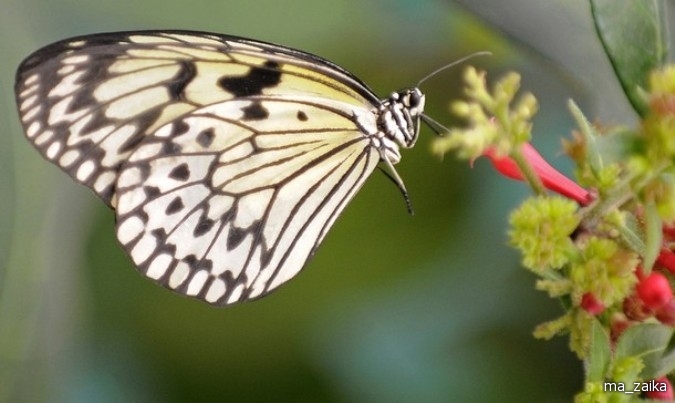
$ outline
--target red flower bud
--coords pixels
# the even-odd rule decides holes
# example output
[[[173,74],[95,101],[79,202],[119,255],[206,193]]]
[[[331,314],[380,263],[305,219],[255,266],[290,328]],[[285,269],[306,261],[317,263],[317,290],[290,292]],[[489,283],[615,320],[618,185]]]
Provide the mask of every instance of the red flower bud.
[[[664,240],[668,240],[671,241],[675,240],[675,227],[671,224],[666,224],[662,226],[662,231],[664,238]]]
[[[662,307],[657,310],[655,317],[662,323],[669,326],[675,326],[675,299],[672,299]]]
[[[672,273],[675,273],[675,254],[670,249],[663,248],[660,252],[657,258],[656,262],[663,267]]]
[[[590,314],[594,316],[599,314],[604,311],[605,307],[603,303],[597,299],[595,295],[591,293],[585,293],[582,297],[580,305],[582,309],[583,309]]]
[[[657,400],[667,400],[672,401],[674,396],[672,386],[669,380],[666,376],[663,376],[647,383],[651,390],[645,392],[644,394],[646,398]]]
[[[651,272],[650,274],[640,279],[636,287],[636,292],[638,296],[645,305],[647,307],[653,310],[657,310],[667,304],[673,297],[673,293],[668,279],[662,274],[658,272]]]

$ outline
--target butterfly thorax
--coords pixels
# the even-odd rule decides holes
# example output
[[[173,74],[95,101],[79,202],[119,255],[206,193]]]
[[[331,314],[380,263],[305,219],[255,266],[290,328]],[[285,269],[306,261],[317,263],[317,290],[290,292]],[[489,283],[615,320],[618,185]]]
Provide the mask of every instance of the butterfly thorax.
[[[383,151],[388,155],[388,159],[393,163],[397,163],[400,159],[400,155],[398,152],[398,147],[409,148],[413,147],[417,140],[419,131],[421,114],[423,115],[425,99],[424,94],[417,88],[409,88],[398,92],[394,92],[382,102],[375,112],[377,116],[377,126],[381,137]]]

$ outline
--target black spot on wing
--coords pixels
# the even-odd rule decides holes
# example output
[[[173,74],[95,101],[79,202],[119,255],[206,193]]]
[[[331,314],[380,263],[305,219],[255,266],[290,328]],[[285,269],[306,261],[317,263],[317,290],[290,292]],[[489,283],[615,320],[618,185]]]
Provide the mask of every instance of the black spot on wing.
[[[172,138],[175,137],[182,135],[188,132],[190,128],[190,125],[185,122],[184,120],[180,119],[172,123],[171,131],[170,135]]]
[[[246,229],[238,228],[233,226],[229,231],[227,235],[227,241],[226,245],[228,250],[231,250],[237,247],[243,240],[247,233]]]
[[[299,121],[303,121],[303,122],[308,120],[308,117],[306,113],[302,111],[298,111],[296,116]]]
[[[180,211],[185,207],[181,197],[179,196],[178,196],[172,200],[167,207],[165,213],[168,215],[174,214]]]
[[[188,164],[184,163],[173,168],[169,175],[170,178],[181,181],[185,181],[189,178],[190,174]]]
[[[197,143],[203,147],[204,148],[209,148],[213,142],[215,136],[213,128],[208,128],[199,133],[196,138]]]
[[[227,249],[230,250],[234,249],[242,243],[248,234],[252,235],[254,239],[258,239],[262,231],[262,225],[260,220],[254,220],[249,227],[245,228],[240,228],[233,225],[230,229],[227,235]]]
[[[156,197],[161,193],[159,188],[158,188],[154,186],[145,186],[144,185],[143,190],[146,195],[148,199],[152,199]]]
[[[241,109],[244,114],[242,119],[245,121],[257,120],[261,120],[266,119],[269,115],[269,111],[258,101],[254,101],[249,105]]]
[[[199,237],[209,232],[214,225],[215,221],[206,217],[207,216],[202,216],[197,224],[194,229],[193,233],[195,237]]]
[[[163,143],[162,152],[163,154],[168,156],[181,154],[182,150],[182,146],[172,141],[167,141]]]
[[[272,61],[267,61],[260,67],[252,67],[248,73],[242,76],[234,77],[224,77],[219,80],[219,85],[224,89],[237,97],[244,97],[262,94],[263,88],[275,87],[280,82],[281,74],[279,63]]]

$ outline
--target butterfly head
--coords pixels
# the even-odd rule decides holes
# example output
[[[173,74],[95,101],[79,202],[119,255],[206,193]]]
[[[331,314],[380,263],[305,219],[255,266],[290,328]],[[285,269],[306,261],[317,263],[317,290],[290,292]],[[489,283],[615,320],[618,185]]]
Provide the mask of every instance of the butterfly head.
[[[398,92],[397,94],[400,101],[409,111],[412,116],[418,118],[422,114],[424,110],[425,100],[425,96],[418,87],[414,87]]]
[[[416,87],[392,93],[382,104],[380,116],[380,124],[386,136],[394,139],[402,148],[410,148],[414,146],[417,140],[419,131],[421,117],[424,111],[425,95]]]

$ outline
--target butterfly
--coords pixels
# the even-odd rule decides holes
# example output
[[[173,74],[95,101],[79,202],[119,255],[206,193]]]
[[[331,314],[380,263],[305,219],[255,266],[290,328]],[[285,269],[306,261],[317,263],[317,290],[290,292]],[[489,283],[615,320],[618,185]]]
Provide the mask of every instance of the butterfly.
[[[219,306],[260,298],[296,276],[316,250],[344,208],[378,165],[383,167],[408,200],[404,184],[392,166],[401,160],[400,149],[414,147],[424,115],[425,95],[415,86],[381,99],[357,77],[326,59],[291,48],[234,36],[188,31],[144,31],[95,34],[64,40],[38,50],[23,61],[17,71],[15,89],[17,105],[26,137],[45,158],[93,191],[116,213],[116,238],[141,273],[170,290]]]

